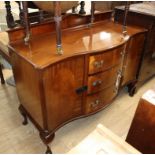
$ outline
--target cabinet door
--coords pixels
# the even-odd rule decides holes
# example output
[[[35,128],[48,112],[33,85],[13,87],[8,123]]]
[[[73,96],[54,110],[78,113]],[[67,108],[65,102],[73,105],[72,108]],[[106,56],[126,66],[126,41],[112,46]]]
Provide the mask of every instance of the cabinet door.
[[[136,80],[136,76],[138,69],[138,65],[139,67],[140,60],[142,53],[144,45],[144,40],[145,36],[142,32],[142,34],[138,34],[132,37],[129,42],[127,46],[127,52],[126,59],[124,64],[124,68],[123,79],[122,85],[126,84],[133,81],[134,80]]]
[[[68,59],[53,65],[53,66],[47,68],[45,72],[44,73],[44,84],[46,103],[48,126],[49,130],[52,130],[56,128],[66,122],[76,117],[81,115],[82,111],[82,93],[79,94],[75,91],[79,88],[83,86],[84,68],[84,56],[80,56],[82,57],[77,57]]]

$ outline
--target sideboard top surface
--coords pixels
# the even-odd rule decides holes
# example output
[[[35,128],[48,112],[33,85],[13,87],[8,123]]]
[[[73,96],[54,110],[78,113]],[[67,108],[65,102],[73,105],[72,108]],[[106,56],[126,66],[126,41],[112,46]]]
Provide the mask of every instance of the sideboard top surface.
[[[90,53],[94,52],[103,51],[116,47],[126,42],[127,39],[124,39],[122,33],[122,25],[114,23],[114,22],[108,20],[92,26],[93,27],[86,27],[81,29],[75,30],[66,30],[62,32],[62,45],[64,53],[63,55],[57,55],[56,52],[56,38],[55,33],[45,34],[38,36],[33,37],[27,45],[25,44],[23,40],[17,41],[13,43],[10,45],[11,51],[15,52],[22,57],[27,61],[37,68],[43,68],[48,66],[49,65],[62,60],[69,57]],[[143,32],[145,30],[133,27],[127,27],[127,31],[128,33],[127,38],[137,33]]]

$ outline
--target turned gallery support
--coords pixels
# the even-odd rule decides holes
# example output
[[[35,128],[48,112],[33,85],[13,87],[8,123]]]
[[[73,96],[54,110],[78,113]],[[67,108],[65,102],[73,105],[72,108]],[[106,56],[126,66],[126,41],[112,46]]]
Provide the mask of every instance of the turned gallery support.
[[[126,29],[127,23],[127,15],[130,7],[130,3],[131,2],[127,1],[125,7],[124,15],[123,26],[123,35],[126,36],[127,32],[127,27]]]
[[[21,1],[18,2],[19,10],[19,15],[20,23],[23,27],[24,26],[24,22],[23,11],[23,6]]]
[[[91,1],[91,24],[93,24],[95,19],[94,17],[95,7],[95,2]]]
[[[56,42],[57,54],[62,55],[63,54],[62,45],[61,30],[61,23],[62,19],[61,14],[61,5],[59,1],[54,1],[53,4],[54,2],[54,6],[55,12],[54,17],[56,29]]]
[[[25,33],[25,37],[24,40],[26,44],[30,39],[30,26],[28,18],[28,2],[26,1],[22,1],[22,5],[23,9],[22,7],[24,20]]]

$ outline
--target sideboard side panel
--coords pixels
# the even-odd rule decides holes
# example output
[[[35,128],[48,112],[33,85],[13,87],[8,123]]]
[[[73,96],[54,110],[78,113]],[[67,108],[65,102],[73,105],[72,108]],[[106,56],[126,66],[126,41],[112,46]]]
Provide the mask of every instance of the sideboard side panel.
[[[128,43],[127,47],[126,51],[127,50],[126,58],[124,64],[124,69],[122,85],[128,84],[129,83],[135,80],[136,80],[137,77],[136,77],[138,70],[138,69],[140,62],[140,58],[141,58],[144,46],[145,34],[146,33],[140,33],[142,34],[138,34],[134,36],[130,39]]]
[[[144,53],[144,57],[141,64],[140,69],[140,73],[138,77],[139,78],[138,85],[141,85],[153,76],[155,75],[155,53],[155,17],[152,11],[152,16],[151,14],[146,14],[145,11],[146,13],[145,9],[147,10],[148,8],[147,3],[145,7],[143,5],[143,12],[139,12],[139,5],[133,5],[134,7],[134,11],[131,10],[131,7],[128,14],[127,21],[127,25],[133,26],[137,26],[145,28],[148,30],[145,46],[146,46]],[[117,22],[121,24],[123,23],[124,11],[123,9],[117,8],[115,10],[115,22]],[[155,10],[151,10],[153,11]]]
[[[11,57],[12,65],[13,69],[14,77],[16,84],[17,94],[19,98],[20,102],[33,119],[40,127],[44,128],[43,124],[43,120],[42,113],[40,91],[41,91],[39,88],[39,79],[38,72],[32,65],[27,62],[22,58],[16,54],[15,53],[11,53]]]

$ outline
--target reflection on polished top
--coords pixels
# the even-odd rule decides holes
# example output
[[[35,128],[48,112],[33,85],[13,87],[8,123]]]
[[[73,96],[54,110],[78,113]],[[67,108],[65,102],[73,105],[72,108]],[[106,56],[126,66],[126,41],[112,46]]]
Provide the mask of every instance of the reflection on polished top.
[[[130,27],[127,28],[128,34],[126,38],[123,37],[122,32],[122,25],[117,24],[112,22],[113,21],[105,21],[92,26],[93,27],[86,27],[81,29],[73,30],[64,30],[62,33],[62,45],[64,53],[62,56],[56,54],[56,35],[51,33],[33,37],[27,45],[25,45],[24,41],[17,41],[11,44],[10,47],[21,56],[32,64],[36,67],[38,68],[42,68],[47,66],[51,64],[64,59],[65,58],[77,55],[85,54],[89,53],[94,52],[104,51],[120,45],[126,42],[130,36],[143,31],[140,30],[142,29]]]

